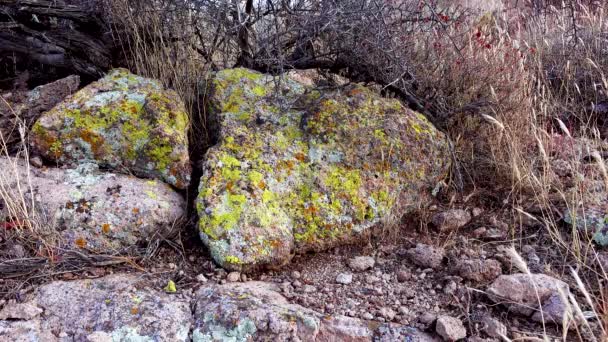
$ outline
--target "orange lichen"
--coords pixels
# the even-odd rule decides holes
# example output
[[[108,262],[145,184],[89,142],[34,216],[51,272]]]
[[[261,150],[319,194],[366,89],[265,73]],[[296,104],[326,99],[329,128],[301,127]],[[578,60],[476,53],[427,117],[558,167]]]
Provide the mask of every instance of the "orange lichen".
[[[80,237],[75,240],[75,245],[80,248],[85,248],[87,244],[87,242],[85,238]]]

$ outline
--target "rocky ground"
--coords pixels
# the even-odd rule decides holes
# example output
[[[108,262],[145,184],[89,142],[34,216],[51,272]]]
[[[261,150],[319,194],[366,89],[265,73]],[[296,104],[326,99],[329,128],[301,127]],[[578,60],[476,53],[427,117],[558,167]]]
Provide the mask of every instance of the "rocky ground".
[[[195,162],[190,162],[185,107],[175,92],[163,88],[160,83],[119,69],[75,93],[50,110],[40,108],[30,134],[33,156],[20,152],[0,160],[0,341],[223,341],[276,340],[345,341],[488,341],[538,339],[592,340],[591,332],[600,332],[604,312],[592,311],[571,270],[577,270],[584,284],[603,284],[599,267],[608,257],[583,243],[575,244],[571,228],[577,216],[557,206],[554,231],[540,224],[543,211],[531,205],[513,209],[505,195],[457,194],[441,186],[450,160],[445,136],[422,116],[359,85],[320,91],[294,77],[283,85],[283,97],[276,98],[271,77],[243,69],[224,70],[216,75],[209,107],[220,125],[217,144]],[[586,217],[594,243],[606,243],[605,198],[601,181],[589,176],[593,202]],[[555,155],[574,152],[589,166],[583,153],[589,146],[570,138],[566,150],[562,139],[556,140]],[[567,167],[554,175],[560,182],[579,176]],[[38,88],[19,97],[36,99],[49,91]],[[27,103],[57,103],[23,100],[18,113],[29,113]],[[195,201],[187,189],[199,188]],[[390,220],[395,212],[405,220]]]
[[[531,284],[535,282],[548,289],[544,299],[548,299],[562,283],[558,279],[567,279],[565,264],[560,269],[555,262],[560,258],[558,251],[549,244],[543,245],[543,231],[530,231],[530,235],[514,239],[509,238],[508,224],[496,220],[496,215],[476,209],[469,211],[479,215],[462,227],[454,226],[458,230],[443,234],[429,234],[404,224],[397,232],[378,232],[379,238],[373,238],[362,244],[338,247],[326,252],[297,255],[292,262],[279,270],[246,273],[228,272],[217,266],[201,247],[199,240],[185,236],[180,247],[163,243],[152,258],[137,263],[137,267],[130,266],[88,267],[78,270],[51,275],[42,279],[22,277],[2,280],[3,288],[17,290],[7,294],[1,302],[4,312],[35,297],[40,285],[53,279],[57,281],[84,279],[117,279],[122,283],[135,276],[147,291],[158,292],[155,296],[163,296],[169,280],[175,282],[175,293],[169,293],[168,301],[190,303],[197,300],[197,293],[206,289],[238,283],[244,286],[271,286],[273,292],[283,297],[286,302],[315,311],[321,317],[349,317],[376,326],[388,323],[428,333],[423,341],[432,340],[433,336],[447,341],[465,338],[470,341],[500,341],[503,335],[512,338],[541,338],[544,334],[551,338],[560,338],[562,332],[560,327],[552,322],[546,325],[544,333],[539,319],[531,311],[525,312],[496,303],[507,304],[509,300],[493,299],[492,294],[506,285],[503,296],[510,296],[530,305],[538,298],[524,299],[527,286],[516,286],[511,280],[499,281],[500,275],[518,274],[519,271],[511,261],[507,248],[514,245],[530,267],[530,271],[547,278],[541,281],[524,277],[523,283]],[[555,320],[560,320],[564,309],[559,305]],[[0,336],[12,330],[0,325]],[[84,293],[82,302],[74,305],[89,305]],[[578,338],[573,330],[569,339],[574,340]],[[495,225],[485,226],[487,221],[492,221]]]

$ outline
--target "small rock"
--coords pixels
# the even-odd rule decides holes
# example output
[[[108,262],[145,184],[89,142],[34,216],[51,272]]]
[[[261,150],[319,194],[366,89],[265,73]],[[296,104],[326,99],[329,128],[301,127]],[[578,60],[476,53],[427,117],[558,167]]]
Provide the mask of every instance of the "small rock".
[[[433,323],[436,319],[436,316],[433,314],[429,312],[425,312],[418,317],[418,319],[422,324],[429,325]]]
[[[436,328],[436,333],[442,337],[447,341],[455,341],[466,338],[466,329],[460,319],[448,316],[443,315],[437,319]]]
[[[489,336],[495,338],[500,338],[507,335],[507,330],[505,325],[498,320],[489,315],[487,315],[482,318],[482,322],[484,326],[483,331]]]
[[[441,232],[447,232],[456,230],[468,224],[471,220],[471,216],[466,210],[458,209],[453,209],[438,213],[433,216],[431,220],[434,226],[438,228]]]
[[[398,282],[405,282],[411,279],[411,275],[410,272],[404,270],[400,270],[396,272],[396,275]]]
[[[368,320],[373,320],[374,316],[371,313],[367,312],[362,315],[362,317],[363,319]]]
[[[226,278],[228,282],[237,282],[239,281],[241,276],[239,272],[230,272],[227,276],[227,278]]]
[[[394,318],[396,314],[391,308],[387,307],[382,307],[379,312],[380,316],[384,318],[388,321],[392,321]]]
[[[352,283],[353,277],[353,275],[349,273],[340,273],[336,278],[336,283],[346,285]]]
[[[27,303],[15,303],[11,304],[10,301],[0,312],[0,320],[15,319],[25,320],[29,320],[39,315],[43,310],[31,304]]]
[[[520,273],[509,275],[501,275],[488,287],[487,292],[490,299],[496,303],[502,303],[512,311],[521,315],[531,317],[534,321],[541,322],[544,316],[545,322],[561,323],[565,315],[569,315],[568,308],[568,304],[563,302],[560,295],[560,290],[567,297],[569,293],[569,288],[567,284],[560,280],[544,274],[528,274]],[[543,312],[543,316],[537,310],[540,301]]]
[[[306,293],[313,293],[317,291],[316,287],[312,285],[305,285],[303,289],[303,292]]]
[[[455,268],[459,275],[465,279],[471,280],[477,282],[488,281],[496,279],[502,272],[501,264],[497,260],[491,259],[474,259],[470,260],[458,260]]]
[[[354,258],[351,258],[348,262],[348,266],[354,271],[360,272],[373,268],[375,264],[375,261],[373,257],[365,256],[358,256]]]
[[[41,158],[38,156],[34,156],[29,159],[31,165],[38,168],[42,168],[44,165]]]
[[[483,213],[483,209],[481,208],[476,207],[472,209],[472,215],[473,217],[477,217],[481,215]]]
[[[301,273],[297,271],[294,270],[291,274],[291,277],[294,279],[300,279],[301,277]]]
[[[196,280],[199,282],[203,283],[207,282],[207,278],[202,274],[199,274],[196,276]]]
[[[423,267],[427,267],[436,268],[440,266],[444,257],[445,252],[443,248],[437,247],[432,246],[424,244],[417,244],[415,248],[408,250],[407,254],[411,261],[418,265]]]

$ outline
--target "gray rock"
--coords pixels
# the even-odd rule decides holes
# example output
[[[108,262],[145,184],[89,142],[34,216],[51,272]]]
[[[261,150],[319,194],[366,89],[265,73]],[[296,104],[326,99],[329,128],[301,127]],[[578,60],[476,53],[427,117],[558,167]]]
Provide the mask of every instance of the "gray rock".
[[[396,273],[396,277],[398,282],[406,282],[406,281],[411,279],[411,273],[405,270],[398,270]]]
[[[437,319],[436,315],[433,314],[429,312],[425,312],[418,317],[418,320],[423,324],[427,325],[431,324]]]
[[[375,261],[373,257],[367,256],[358,256],[348,260],[348,266],[354,271],[361,272],[373,268],[375,264]]]
[[[379,312],[380,316],[384,318],[388,321],[392,321],[394,318],[396,314],[391,308],[387,307],[382,307]]]
[[[471,216],[466,210],[458,209],[452,209],[446,211],[437,213],[432,216],[431,221],[436,228],[443,232],[447,232],[456,230],[468,224],[471,220]]]
[[[44,311],[36,306],[29,303],[8,303],[0,312],[0,320],[15,319],[24,320],[28,320],[32,319]]]
[[[493,317],[489,315],[487,315],[482,318],[483,330],[488,336],[495,338],[500,338],[507,336],[507,329],[505,325],[498,320]]]
[[[398,331],[402,331],[405,336],[426,336],[415,329],[396,325],[385,325],[375,326],[361,320],[339,315],[328,316],[288,302],[279,292],[278,288],[273,284],[253,281],[246,283],[229,283],[223,286],[209,287],[199,290],[194,307],[195,322],[192,336],[194,342],[214,340],[221,341],[227,340],[238,341],[290,341],[294,340],[311,341],[370,341],[374,340],[389,341],[389,336],[397,336]],[[431,341],[433,340],[415,339],[412,341]]]
[[[241,278],[241,274],[238,272],[232,272],[228,273],[226,280],[229,282],[238,282]]]
[[[474,259],[470,260],[457,260],[455,270],[462,278],[478,282],[488,281],[496,279],[502,272],[501,264],[497,260],[491,259]]]
[[[449,341],[455,341],[466,338],[467,332],[461,320],[457,318],[449,316],[442,315],[437,319],[436,326],[436,330],[437,334],[441,336],[444,340]]]
[[[340,273],[336,278],[336,283],[346,285],[352,283],[353,279],[353,275],[350,273]]]
[[[540,302],[542,306],[545,322],[561,323],[565,315],[571,318],[573,313],[569,312],[567,303],[563,302],[560,295],[560,290],[567,297],[569,293],[569,286],[564,282],[544,274],[520,274],[504,275],[497,278],[490,286],[487,290],[490,299],[497,303],[501,303],[508,307],[510,311],[529,317],[538,322],[542,321],[541,315],[538,311]]]
[[[44,315],[31,317],[20,320],[0,320],[0,341],[87,341],[91,340],[102,341],[153,341],[188,341],[188,336],[191,326],[191,318],[190,303],[178,297],[169,295],[161,291],[146,289],[148,282],[133,275],[119,274],[93,280],[83,280],[66,282],[58,281],[40,287],[27,304],[44,310]]]
[[[417,265],[423,267],[438,268],[441,264],[445,253],[444,249],[440,247],[436,247],[424,244],[417,244],[416,247],[408,250],[407,254],[411,261]]]
[[[60,232],[64,248],[73,249],[84,248],[100,253],[120,250],[148,240],[155,236],[166,234],[171,228],[173,224],[184,216],[186,204],[183,198],[168,185],[160,181],[139,179],[131,176],[100,172],[95,163],[83,164],[75,169],[62,169],[52,168],[40,169],[32,168],[20,159],[0,157],[0,176],[10,181],[5,188],[16,198],[24,197],[28,205],[33,202],[35,206],[34,216],[53,231],[41,232],[51,234]],[[1,216],[9,216],[4,212],[0,211]],[[22,186],[16,186],[18,181]]]

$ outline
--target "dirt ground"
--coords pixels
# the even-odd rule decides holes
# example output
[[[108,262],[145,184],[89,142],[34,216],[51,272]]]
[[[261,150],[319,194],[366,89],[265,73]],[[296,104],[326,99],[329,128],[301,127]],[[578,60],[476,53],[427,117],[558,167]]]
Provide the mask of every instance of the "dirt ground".
[[[155,277],[158,289],[164,287],[169,279],[175,281],[178,291],[190,292],[205,284],[232,281],[260,280],[277,283],[288,300],[328,315],[346,315],[379,323],[388,321],[413,326],[426,331],[434,331],[434,319],[441,314],[459,318],[467,328],[469,337],[489,338],[484,331],[483,317],[489,316],[503,323],[512,339],[542,338],[543,334],[556,339],[562,339],[561,329],[554,325],[543,326],[526,318],[509,312],[503,306],[494,304],[485,294],[485,290],[498,274],[519,273],[505,250],[513,245],[534,273],[543,273],[568,282],[575,295],[582,298],[569,274],[569,267],[575,267],[576,263],[568,260],[554,244],[544,229],[538,226],[518,227],[503,220],[505,212],[476,210],[478,215],[467,226],[449,234],[438,233],[431,228],[415,222],[404,222],[390,232],[377,229],[372,238],[358,245],[342,246],[326,251],[295,256],[291,262],[279,270],[265,270],[248,274],[228,273],[213,263],[192,227],[188,228],[173,240],[161,242],[147,257],[132,257],[114,265],[95,266],[79,263],[58,263],[37,268],[25,273],[14,272],[0,279],[0,308],[9,300],[19,301],[41,284],[56,279],[66,280],[99,277],[116,272],[145,272]],[[408,255],[408,250],[421,243],[444,249],[445,253],[440,265],[434,269],[415,264]],[[481,280],[464,273],[458,265],[463,260],[496,260],[500,265],[499,273],[480,275]],[[358,256],[370,256],[376,261],[372,268],[362,271],[352,270],[348,262]],[[7,271],[7,250],[14,248],[5,238],[0,245],[3,260],[0,271]],[[572,330],[565,339],[575,341],[585,337]],[[23,254],[21,264],[38,259]],[[593,277],[593,272],[581,272],[587,277]],[[338,281],[339,274],[347,280]]]

